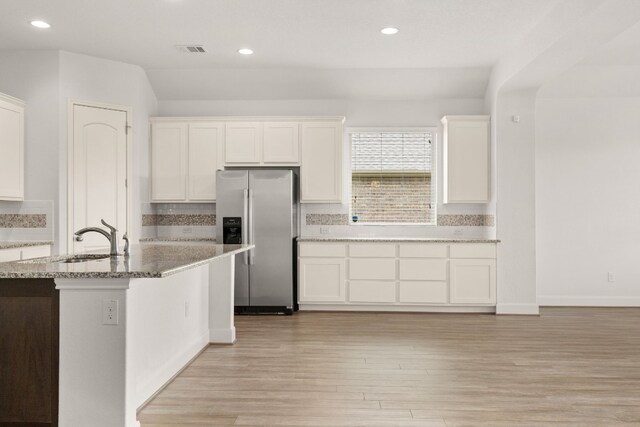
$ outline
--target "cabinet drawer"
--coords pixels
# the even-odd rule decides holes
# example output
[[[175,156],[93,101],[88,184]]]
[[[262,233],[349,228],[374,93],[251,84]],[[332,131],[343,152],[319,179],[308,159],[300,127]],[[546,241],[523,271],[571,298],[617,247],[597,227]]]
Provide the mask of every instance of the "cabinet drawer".
[[[346,244],[322,243],[299,243],[299,255],[302,257],[346,257]]]
[[[383,258],[388,257],[395,258],[396,254],[396,244],[374,243],[367,243],[365,244],[349,244],[349,255],[352,257],[372,257]]]
[[[399,251],[400,257],[415,258],[447,258],[447,253],[448,245],[444,244],[432,244],[429,243],[425,244],[401,244]]]
[[[22,249],[21,254],[21,259],[25,260],[35,258],[46,257],[51,255],[51,246],[36,246],[34,247],[30,247]]]
[[[19,248],[15,249],[11,248],[13,249],[6,249],[0,250],[0,262],[4,262],[17,261],[21,259],[21,251]]]
[[[399,276],[400,280],[447,280],[447,261],[443,259],[400,259]]]
[[[379,303],[383,302],[392,303],[396,301],[396,286],[395,282],[358,281],[358,282],[349,282],[349,302]]]
[[[366,259],[350,259],[349,264],[349,279],[392,280],[396,279],[396,263],[395,259]]]
[[[492,243],[478,243],[464,244],[452,244],[450,247],[450,258],[488,258],[492,259],[496,258],[496,245]]]
[[[447,282],[439,281],[415,281],[411,282],[400,282],[399,287],[399,302],[408,303],[447,304],[448,300],[448,287]]]

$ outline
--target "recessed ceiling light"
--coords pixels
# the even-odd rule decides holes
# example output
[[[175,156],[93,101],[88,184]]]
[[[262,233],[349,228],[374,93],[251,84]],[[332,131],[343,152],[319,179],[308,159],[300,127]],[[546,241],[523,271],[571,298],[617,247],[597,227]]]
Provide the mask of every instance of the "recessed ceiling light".
[[[50,28],[50,24],[47,23],[47,22],[39,20],[35,20],[30,22],[32,26],[39,28],[44,29]]]
[[[250,55],[254,53],[252,49],[246,48],[242,48],[238,50],[238,54],[239,53],[243,55]]]
[[[381,33],[385,35],[393,35],[398,33],[399,31],[399,29],[394,27],[386,27],[382,29],[381,28]]]

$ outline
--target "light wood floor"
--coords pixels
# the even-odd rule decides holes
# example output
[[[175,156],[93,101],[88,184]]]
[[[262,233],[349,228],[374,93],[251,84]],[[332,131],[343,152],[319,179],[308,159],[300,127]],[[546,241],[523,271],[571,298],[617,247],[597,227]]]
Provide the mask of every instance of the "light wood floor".
[[[359,313],[299,313],[291,317],[236,317],[237,343],[233,346],[211,346],[144,409],[138,415],[143,427],[176,426],[448,426],[640,426],[640,309],[572,309],[546,308],[540,317],[482,315]]]

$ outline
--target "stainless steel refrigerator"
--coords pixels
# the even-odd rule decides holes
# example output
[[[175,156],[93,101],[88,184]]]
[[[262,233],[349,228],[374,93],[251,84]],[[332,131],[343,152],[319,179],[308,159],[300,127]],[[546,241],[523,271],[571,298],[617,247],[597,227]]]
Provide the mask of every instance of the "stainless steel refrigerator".
[[[270,169],[218,170],[216,189],[217,242],[226,244],[241,243],[255,243],[255,249],[236,256],[235,297],[236,312],[280,312],[291,314],[295,308],[295,264],[294,260],[295,242],[298,232],[298,217],[297,178],[294,170]]]

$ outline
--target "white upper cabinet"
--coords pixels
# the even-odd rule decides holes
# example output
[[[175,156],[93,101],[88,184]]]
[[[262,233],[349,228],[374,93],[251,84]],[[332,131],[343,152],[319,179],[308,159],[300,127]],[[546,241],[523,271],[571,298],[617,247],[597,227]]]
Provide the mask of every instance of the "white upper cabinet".
[[[224,157],[223,152],[225,127],[223,123],[217,122],[198,122],[189,124],[188,145],[188,169],[187,173],[188,185],[188,197],[189,201],[212,202],[216,200],[216,171],[224,168]]]
[[[24,110],[25,106],[24,102],[4,94],[0,94],[0,200],[6,200],[19,201],[24,200]]]
[[[226,123],[225,153],[225,163],[233,166],[246,165],[250,166],[263,165],[267,166],[286,165],[299,165],[299,122],[276,121],[250,122],[235,121]]]
[[[187,133],[187,124],[178,122],[169,122],[165,123],[154,123],[152,126],[151,149],[151,201],[186,201],[186,177],[187,147],[186,143]]]
[[[263,126],[264,131],[263,146],[263,155],[262,159],[264,164],[290,164],[294,165],[299,164],[299,122],[265,122]]]
[[[442,120],[444,128],[444,150],[443,158],[444,170],[443,177],[444,186],[443,203],[488,203],[490,199],[490,166],[491,162],[490,139],[490,116],[445,116]]]
[[[223,168],[223,150],[225,127],[223,122],[196,122],[192,123],[176,121],[152,123],[151,152],[151,198],[153,202],[215,202],[216,171]]]
[[[151,174],[152,202],[215,202],[216,171],[229,167],[251,167],[300,166],[301,184],[301,203],[342,203],[343,117],[157,117],[151,119]]]
[[[340,203],[342,199],[342,173],[343,129],[342,120],[321,122],[302,122],[301,127],[301,203]]]
[[[225,163],[230,164],[260,164],[262,155],[263,129],[263,123],[259,122],[231,122],[226,124],[225,151]]]

